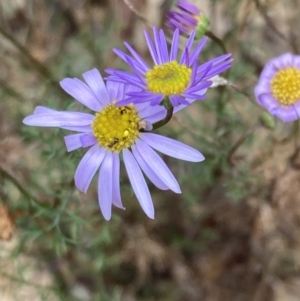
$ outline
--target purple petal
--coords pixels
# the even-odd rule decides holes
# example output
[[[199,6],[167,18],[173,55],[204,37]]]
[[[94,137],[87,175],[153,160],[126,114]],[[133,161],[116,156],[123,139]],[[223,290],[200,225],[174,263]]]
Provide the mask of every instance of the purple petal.
[[[197,93],[185,93],[185,97],[189,99],[198,100],[202,100],[206,99],[206,96],[204,95],[202,95],[202,91],[200,91],[200,95]],[[188,99],[187,101],[189,101]]]
[[[195,60],[194,64],[191,66],[192,70],[192,75],[191,73],[190,81],[187,87],[188,88],[189,88],[193,85],[198,83],[195,81],[197,73],[198,61],[199,60]]]
[[[110,102],[109,95],[108,95],[106,87],[102,77],[99,71],[95,68],[93,69],[88,71],[84,73],[83,72],[83,77],[93,93],[100,104],[95,111],[100,111],[102,106],[107,106]]]
[[[125,167],[130,181],[133,189],[140,204],[144,211],[147,215],[148,217],[153,219],[154,217],[154,209],[150,193],[147,185],[143,175],[135,159],[131,153],[128,149],[123,149],[123,155]]]
[[[272,64],[277,70],[280,70],[288,67],[292,67],[293,65],[293,54],[289,53],[285,53],[285,54],[279,56],[273,59],[268,63]]]
[[[152,171],[155,175],[158,178],[170,189],[176,193],[181,193],[181,191],[177,181],[173,175],[170,170],[160,156],[155,153],[152,148],[149,147],[146,143],[139,139],[137,139],[135,147],[138,152],[142,158],[146,161],[147,167],[148,165],[147,171]]]
[[[150,103],[151,106],[155,106],[160,104],[164,98],[164,95],[160,94],[158,94],[158,95],[154,97]]]
[[[164,119],[166,115],[166,111],[161,111],[155,114],[145,118],[145,120],[151,124],[152,124],[159,121]],[[153,107],[155,107],[154,105]]]
[[[182,54],[182,56],[180,60],[180,65],[184,64],[188,66],[189,66],[189,55],[188,50],[189,49],[185,48]]]
[[[182,33],[184,34],[188,34],[189,32],[189,30],[180,22],[182,21],[178,21],[175,19],[169,19],[169,20],[166,24],[170,29],[175,30],[177,29],[178,30]]]
[[[180,60],[180,64],[184,63],[185,62],[190,51],[194,41],[195,34],[195,30],[193,30],[189,38],[182,54],[182,56]]]
[[[208,73],[211,69],[213,67],[211,62],[210,64],[206,64],[206,69],[201,68],[203,69],[200,72],[198,67],[198,70],[197,68],[196,76],[194,80],[194,84],[196,84],[200,82],[205,78],[206,78]]]
[[[103,215],[106,220],[110,220],[111,218],[112,207],[113,191],[113,156],[112,152],[107,151],[105,157],[101,166],[100,171],[98,183],[98,198],[101,211]]]
[[[270,94],[261,94],[257,99],[258,103],[263,106],[269,111],[276,110],[279,105],[277,100]]]
[[[197,7],[190,3],[186,1],[180,1],[177,3],[177,7],[182,10],[185,10],[195,15],[199,15],[200,13],[199,9]]]
[[[280,106],[276,107],[278,108],[273,109],[270,113],[274,115],[276,117],[280,119],[284,122],[291,122],[296,120],[299,119],[299,115],[298,115],[296,110],[294,106],[285,106],[287,107]]]
[[[66,78],[60,82],[61,87],[70,95],[77,100],[90,109],[96,111],[100,111],[102,107],[101,108],[101,104],[87,85],[78,79],[76,79]]]
[[[129,56],[129,55],[125,53],[121,50],[116,48],[113,48],[113,52],[120,58],[125,62],[126,62],[126,60]]]
[[[34,111],[33,114],[41,114],[52,113],[59,112],[55,110],[47,107],[41,106],[37,106]]]
[[[164,116],[166,113],[166,109],[162,106],[152,106],[147,103],[147,107],[146,105],[143,109],[138,109],[138,114],[140,118],[144,119],[150,117],[159,113],[163,112]]]
[[[191,33],[186,45],[186,48],[188,49],[189,53],[191,49],[193,44],[196,32],[194,29]]]
[[[113,190],[112,200],[113,204],[117,207],[121,209],[125,209],[123,205],[121,200],[120,189],[120,161],[119,154],[113,152],[113,162],[112,177],[113,187],[112,192]]]
[[[163,63],[165,63],[169,62],[169,57],[167,44],[165,36],[163,30],[160,30],[159,32],[160,42],[160,46],[161,52]]]
[[[163,59],[161,51],[160,39],[158,31],[156,27],[154,25],[153,28],[153,34],[154,40],[156,51],[158,58],[159,65],[164,64]]]
[[[162,95],[158,94],[155,94],[151,92],[138,90],[140,91],[136,92],[133,92],[127,93],[127,97],[123,100],[121,100],[118,104],[123,103],[121,102],[126,101],[127,104],[129,98],[131,103],[132,102],[136,104],[139,103],[146,103],[154,101],[156,101],[157,98],[161,99],[161,96],[163,97]]]
[[[120,81],[119,79],[118,82],[122,82],[126,84],[131,84],[136,86],[142,89],[145,88],[145,83],[141,81],[139,77],[137,75],[122,71],[115,70],[114,75],[114,76],[119,77]],[[109,77],[108,80],[111,80],[116,81],[114,77]]]
[[[123,98],[124,90],[125,85],[122,83],[112,81],[108,80],[106,84],[106,85],[110,100],[112,101],[117,100],[119,100]]]
[[[135,76],[139,78],[139,81],[144,82],[145,80],[144,81],[145,72],[139,67],[141,66],[137,64],[133,59],[129,57],[129,58],[126,59],[126,62],[132,70],[134,72]]]
[[[172,102],[173,107],[175,107],[181,104],[188,105],[190,104],[184,97],[176,95],[171,95],[170,98],[171,104]]]
[[[75,184],[78,189],[83,192],[86,193],[87,190],[95,174],[99,168],[103,160],[106,153],[105,149],[100,147],[96,144],[90,148],[81,160],[76,170],[75,175]]]
[[[88,126],[64,126],[60,127],[60,128],[72,131],[79,132],[91,132],[92,130],[90,125],[86,125]],[[55,113],[59,113],[59,111],[56,111],[56,110],[41,106],[37,106],[35,109],[33,114],[38,114]]]
[[[221,73],[225,71],[231,67],[231,61],[230,63],[221,65],[217,67],[211,68],[207,74],[204,79],[209,78],[210,78]]]
[[[179,31],[177,28],[174,33],[172,42],[171,47],[170,57],[170,61],[176,60],[178,51],[179,35]]]
[[[187,29],[189,31],[186,33],[189,33],[191,29],[195,29],[198,23],[198,21],[193,17],[195,16],[189,15],[191,14],[184,12],[182,12],[176,16],[177,20],[183,24]]]
[[[299,69],[300,69],[300,55],[294,55],[293,58],[293,66]]]
[[[143,68],[144,73],[145,72],[151,68],[146,64],[146,63],[132,47],[126,42],[124,43],[125,45],[132,55],[138,62]]]
[[[275,75],[278,71],[273,64],[269,62],[269,63],[266,64],[260,76],[260,79],[264,78],[269,80],[270,81],[272,80]]]
[[[91,133],[84,133],[86,134],[81,134],[80,139],[81,144],[83,148],[91,146],[97,143],[97,140],[95,136]]]
[[[81,134],[74,134],[66,136],[64,138],[66,146],[68,152],[70,152],[81,147],[82,147],[81,141],[80,140],[80,136],[84,134],[79,133]]]
[[[204,37],[196,47],[193,52],[190,56],[190,65],[192,65],[199,55],[207,41],[208,38],[206,36],[205,39]]]
[[[83,126],[90,125],[95,117],[90,114],[78,112],[55,112],[53,113],[47,113],[31,115],[25,118],[23,121],[24,124],[33,126],[52,127],[58,127],[79,126]]]
[[[254,91],[255,96],[257,101],[261,106],[262,104],[260,100],[260,96],[264,94],[268,94],[271,95],[270,81],[267,79],[261,78],[258,84],[255,86]]]
[[[200,162],[204,160],[204,156],[200,152],[193,148],[175,140],[155,134],[151,133],[141,133],[140,138],[146,143],[153,148],[162,153],[175,158],[192,162]]]
[[[168,190],[169,188],[168,186],[163,183],[161,179],[157,175],[151,168],[151,166],[143,157],[137,149],[138,148],[134,145],[133,144],[132,149],[133,154],[139,165],[143,171],[152,183],[158,188],[162,190]]]
[[[190,88],[185,91],[187,93],[192,93],[199,94],[200,91],[200,95],[203,95],[202,90],[207,88],[207,87],[211,86],[212,82],[210,81],[202,81],[202,82]]]
[[[151,107],[152,106],[156,106],[156,105],[160,104],[164,97],[164,96],[159,94],[157,95],[153,94],[152,97],[150,94],[149,98],[142,98],[137,96],[135,97],[128,97],[118,102],[118,105],[124,105],[132,103],[137,103],[150,102]]]
[[[300,99],[298,99],[298,100],[294,105],[295,111],[296,111],[299,118],[300,118]]]
[[[155,64],[158,65],[159,63],[159,59],[154,46],[148,32],[145,29],[144,33],[148,47],[149,50],[152,58]]]

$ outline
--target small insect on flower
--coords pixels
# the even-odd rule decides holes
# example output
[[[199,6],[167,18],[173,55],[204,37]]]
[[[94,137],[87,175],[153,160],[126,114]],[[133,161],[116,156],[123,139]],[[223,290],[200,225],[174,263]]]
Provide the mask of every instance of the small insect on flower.
[[[154,67],[150,67],[129,44],[125,42],[125,45],[131,55],[126,54],[117,48],[113,51],[124,61],[128,64],[134,73],[112,69],[105,70],[110,76],[107,78],[112,81],[136,86],[137,90],[132,92],[127,93],[126,97],[120,102],[120,105],[136,104],[141,103],[149,103],[153,106],[167,104],[165,108],[176,107],[182,105],[186,106],[197,100],[204,100],[207,89],[212,83],[211,78],[230,68],[232,60],[230,54],[226,54],[211,60],[198,66],[198,58],[208,38],[203,38],[196,46],[194,50],[191,49],[195,38],[195,31],[192,32],[185,46],[180,59],[177,58],[179,47],[179,29],[175,30],[170,51],[168,50],[166,38],[163,30],[158,30],[153,27],[154,43],[152,41],[148,32],[144,32],[148,47],[154,63]]]
[[[256,86],[254,91],[257,102],[264,107],[274,116],[280,119],[284,122],[291,122],[299,119],[300,115],[300,56],[289,53],[286,53],[273,59],[266,64],[260,76],[258,84]]]
[[[162,107],[152,107],[148,104],[141,104],[121,106],[120,102],[125,98],[127,93],[137,91],[136,87],[120,83],[108,82],[106,86],[98,70],[94,69],[83,74],[86,84],[78,79],[66,78],[60,84],[65,91],[91,110],[97,112],[93,114],[78,112],[63,112],[43,107],[37,107],[32,115],[25,118],[23,122],[27,125],[34,126],[57,127],[77,132],[78,133],[65,136],[65,141],[68,152],[76,149],[90,147],[81,160],[75,172],[75,185],[81,191],[86,193],[95,174],[99,169],[98,190],[98,197],[101,211],[106,220],[111,219],[112,205],[124,209],[120,194],[120,156],[122,156],[129,179],[136,196],[143,210],[150,218],[154,218],[154,208],[149,190],[142,172],[147,176],[152,183],[160,189],[165,190],[169,189],[177,193],[182,193],[177,181],[167,166],[155,150],[172,157],[193,162],[199,162],[205,159],[203,155],[198,151],[184,144],[172,139],[148,132],[152,128],[152,124],[165,118],[166,110]]]
[[[126,106],[122,107],[122,109],[120,111],[121,115],[125,114],[127,112],[128,108],[128,106]]]
[[[119,138],[113,138],[113,141],[108,144],[108,148],[111,148],[119,142]]]

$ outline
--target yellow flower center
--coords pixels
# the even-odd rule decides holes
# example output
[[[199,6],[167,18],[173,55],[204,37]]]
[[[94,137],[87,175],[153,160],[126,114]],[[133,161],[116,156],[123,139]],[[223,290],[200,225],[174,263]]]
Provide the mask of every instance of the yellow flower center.
[[[271,87],[272,93],[275,99],[280,103],[287,106],[292,105],[297,102],[300,98],[300,70],[293,67],[288,67],[290,68],[283,69],[277,72],[271,82]]]
[[[96,113],[95,119],[92,124],[93,133],[97,140],[99,145],[107,149],[118,153],[124,148],[128,148],[133,145],[135,141],[139,135],[139,131],[141,119],[139,118],[138,113],[134,106],[132,105],[117,107],[113,104],[111,104],[106,107],[100,112]]]
[[[162,94],[166,96],[173,95],[179,95],[183,93],[188,85],[190,81],[192,70],[185,65],[181,65],[176,61],[171,61],[173,62],[166,63],[162,65],[155,65],[153,69],[148,71],[146,74],[146,78],[148,90],[154,93]]]

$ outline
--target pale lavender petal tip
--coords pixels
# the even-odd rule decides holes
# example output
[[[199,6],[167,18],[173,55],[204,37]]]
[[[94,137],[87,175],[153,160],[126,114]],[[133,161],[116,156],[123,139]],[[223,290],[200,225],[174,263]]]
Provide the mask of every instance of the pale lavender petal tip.
[[[103,215],[108,222],[111,218],[112,210],[113,186],[112,170],[113,168],[113,156],[112,152],[107,151],[106,154],[102,164],[100,168],[100,171],[98,183],[98,196],[100,208]]]
[[[123,155],[125,167],[132,187],[137,198],[141,206],[148,217],[154,219],[154,208],[149,190],[147,184],[141,171],[134,157],[131,152],[127,149],[123,149]]]
[[[197,150],[193,148],[178,141],[152,133],[143,133],[140,138],[150,146],[160,152],[169,156],[179,159],[192,162],[200,162],[205,159],[203,155]]]
[[[81,147],[82,147],[81,140],[80,142],[80,137],[82,136],[81,132],[80,134],[74,134],[66,136],[64,138],[68,153],[69,152],[70,152]]]
[[[104,158],[106,151],[105,149],[101,148],[97,145],[94,145],[94,146],[90,148],[81,160],[76,170],[74,180],[75,178],[75,183],[77,188],[81,191],[85,193],[86,193],[87,190],[95,174],[99,168]]]

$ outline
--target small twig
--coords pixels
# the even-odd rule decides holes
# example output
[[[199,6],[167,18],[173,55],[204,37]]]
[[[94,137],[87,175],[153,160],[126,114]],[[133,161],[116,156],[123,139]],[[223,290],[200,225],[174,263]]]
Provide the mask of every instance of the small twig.
[[[23,195],[28,201],[32,201],[41,205],[39,201],[30,194],[19,182],[16,178],[7,171],[0,165],[0,174],[1,174],[16,186]]]
[[[221,146],[221,144],[211,138],[206,136],[202,133],[199,133],[199,131],[196,131],[192,128],[194,127],[189,127],[182,123],[178,118],[179,117],[174,116],[173,120],[179,124],[181,128],[183,128],[197,136],[201,137],[201,139],[205,140],[208,144],[212,144],[216,147],[220,148]]]
[[[222,40],[216,36],[210,31],[208,31],[210,30],[206,31],[205,35],[211,39],[213,41],[219,46],[223,53],[223,54],[227,54],[228,52],[226,47]],[[224,77],[227,78],[228,78],[230,73],[230,68],[225,72]]]
[[[25,47],[21,44],[12,36],[5,31],[0,27],[0,35],[1,35],[12,43],[20,52],[26,59],[30,61],[37,71],[44,77],[52,82],[53,81],[53,77],[50,71],[42,64],[33,57]]]
[[[232,84],[230,84],[229,87],[230,87],[238,93],[246,97],[252,104],[257,105],[258,105],[249,95],[249,94],[239,89],[239,88]]]
[[[146,18],[135,8],[129,0],[123,0],[124,2],[133,13],[143,22],[149,27],[151,27]]]
[[[257,9],[266,22],[268,26],[272,29],[277,36],[285,42],[289,44],[289,42],[287,38],[279,31],[278,30],[273,23],[273,22],[269,16],[268,15],[266,10],[264,6],[263,7],[259,1],[260,0],[254,0],[254,1],[256,5]]]
[[[234,165],[233,158],[234,155],[239,148],[244,142],[256,129],[260,127],[260,124],[256,124],[248,129],[238,140],[234,145],[229,152],[227,156],[227,162],[232,166]]]

